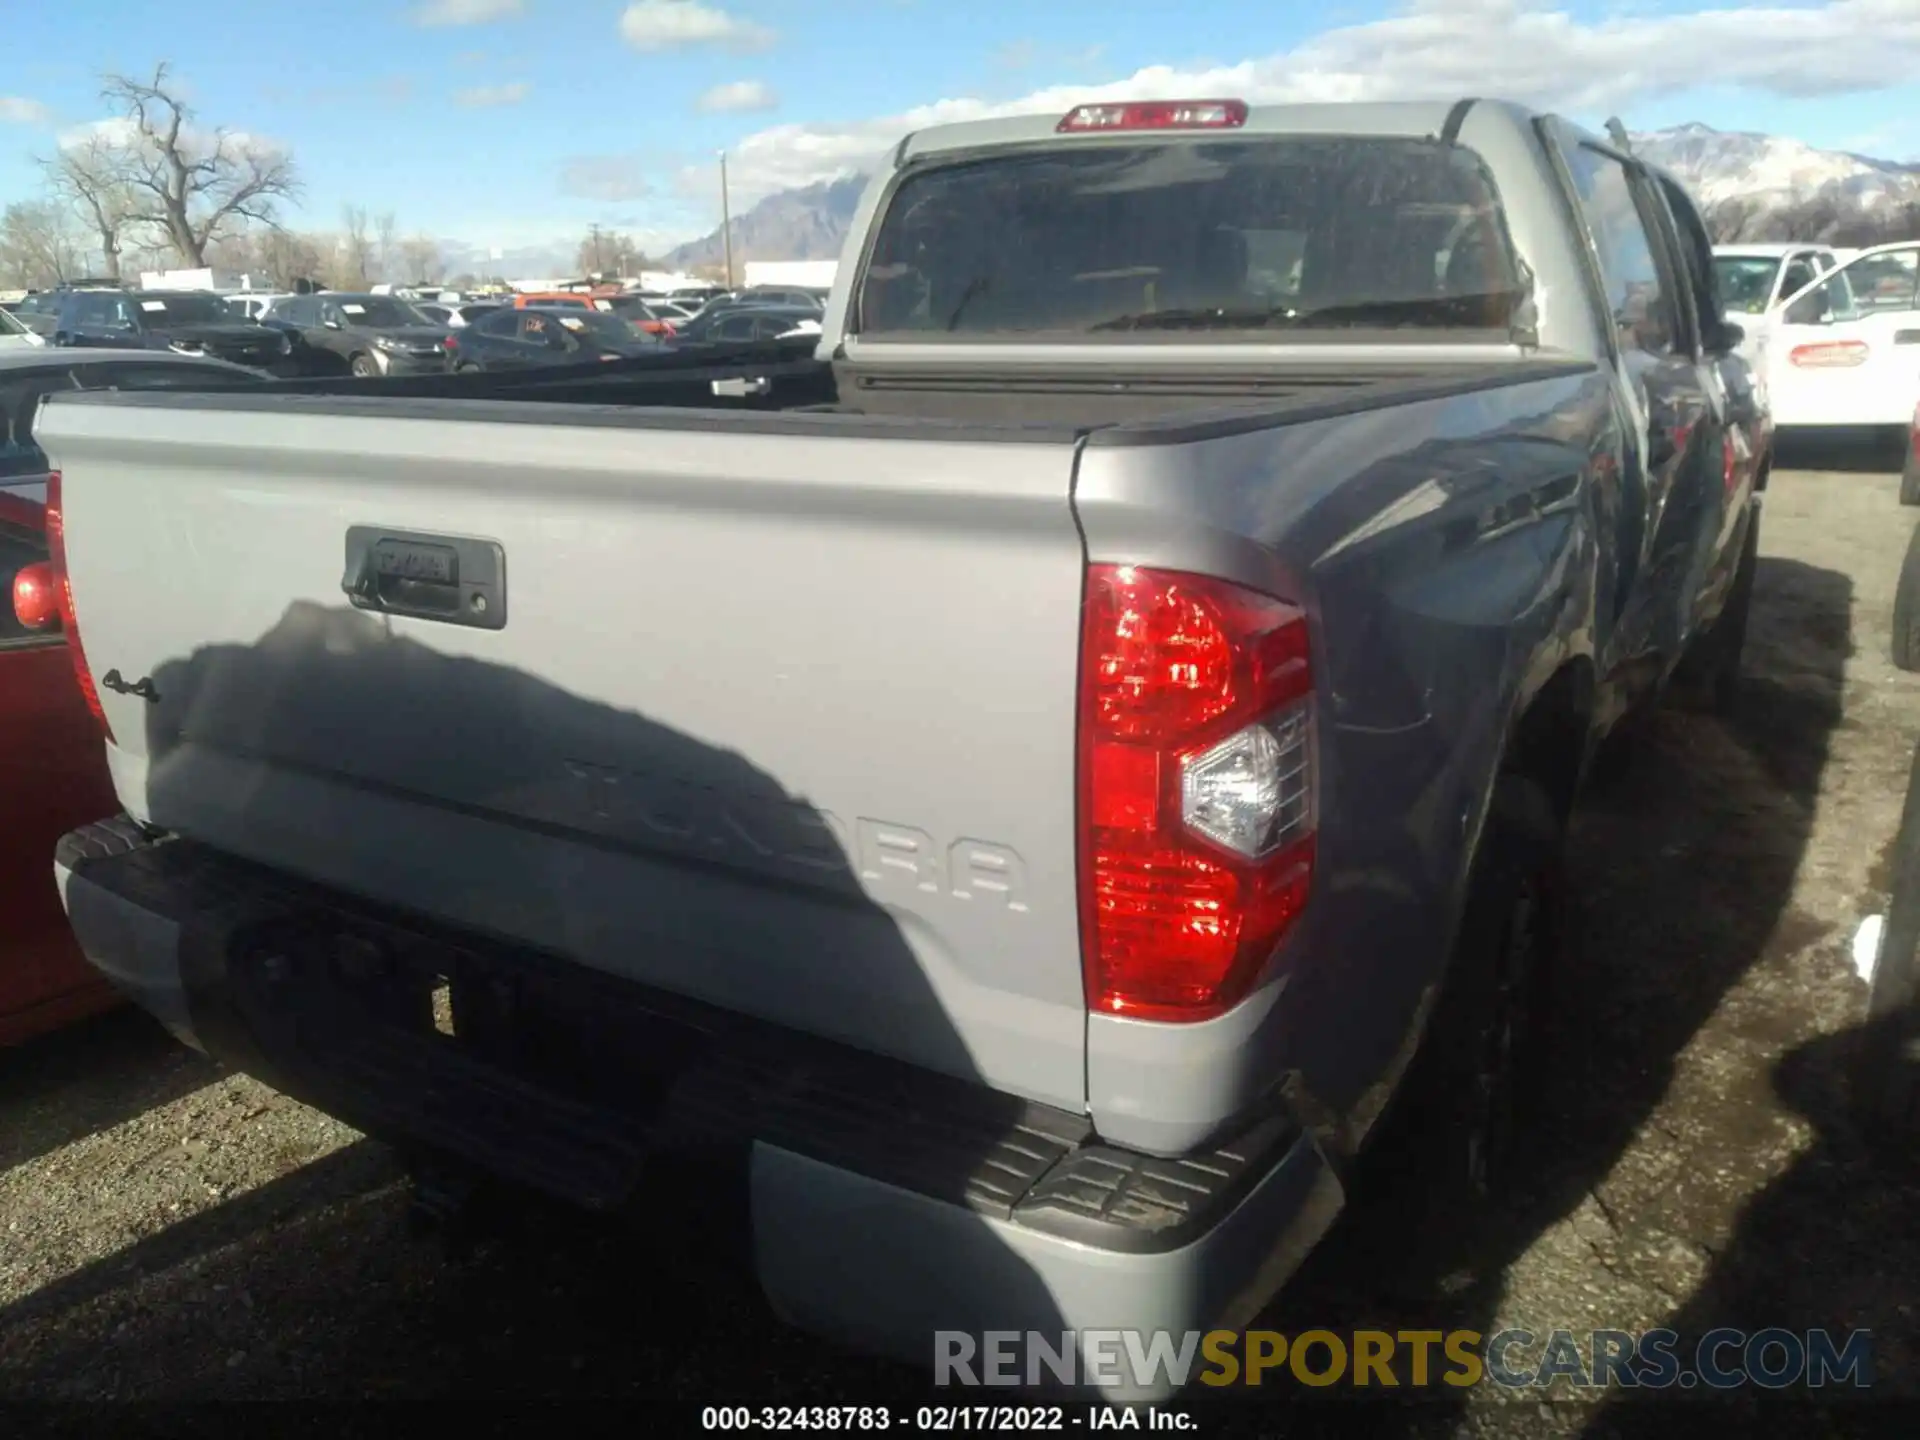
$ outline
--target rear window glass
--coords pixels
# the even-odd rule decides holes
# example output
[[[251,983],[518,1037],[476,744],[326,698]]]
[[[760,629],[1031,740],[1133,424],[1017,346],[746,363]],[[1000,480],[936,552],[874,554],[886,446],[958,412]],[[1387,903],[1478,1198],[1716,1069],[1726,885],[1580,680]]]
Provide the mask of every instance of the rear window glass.
[[[1526,297],[1491,180],[1478,156],[1460,147],[1409,138],[1293,137],[1132,145],[1094,144],[929,168],[902,181],[880,227],[860,291],[858,329],[869,335],[1133,332],[1159,330],[1508,329]]]

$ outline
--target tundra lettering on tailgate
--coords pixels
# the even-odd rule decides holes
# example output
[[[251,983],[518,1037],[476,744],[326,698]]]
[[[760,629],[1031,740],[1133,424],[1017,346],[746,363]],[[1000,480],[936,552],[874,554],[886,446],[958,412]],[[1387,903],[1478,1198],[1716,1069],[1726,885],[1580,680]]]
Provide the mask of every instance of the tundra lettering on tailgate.
[[[922,828],[868,817],[855,817],[850,823],[807,802],[776,794],[748,794],[593,762],[568,760],[570,823],[615,838],[842,890],[865,888],[879,897],[908,890],[1027,913],[1025,865],[1012,846],[968,837],[943,844]]]

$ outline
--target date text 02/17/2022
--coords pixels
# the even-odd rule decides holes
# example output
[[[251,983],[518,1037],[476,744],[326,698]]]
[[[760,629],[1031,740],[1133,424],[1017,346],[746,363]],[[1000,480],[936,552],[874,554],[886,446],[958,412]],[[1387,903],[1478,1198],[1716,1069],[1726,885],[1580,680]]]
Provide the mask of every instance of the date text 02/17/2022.
[[[1127,1431],[1192,1432],[1197,1424],[1188,1412],[1153,1407],[1030,1405],[940,1405],[923,1405],[911,1410],[886,1406],[709,1406],[702,1409],[701,1424],[706,1431],[766,1432],[840,1431],[844,1432],[991,1433],[1090,1431]]]

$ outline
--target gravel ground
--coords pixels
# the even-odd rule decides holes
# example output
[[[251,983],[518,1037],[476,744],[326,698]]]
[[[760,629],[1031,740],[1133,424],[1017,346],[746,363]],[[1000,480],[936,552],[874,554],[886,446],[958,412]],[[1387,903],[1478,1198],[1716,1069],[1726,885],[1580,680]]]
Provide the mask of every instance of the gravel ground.
[[[1865,998],[1847,955],[1854,926],[1883,905],[1886,862],[1920,719],[1920,686],[1886,661],[1895,575],[1912,521],[1885,472],[1792,470],[1777,475],[1767,508],[1744,707],[1735,721],[1663,714],[1590,794],[1574,831],[1577,946],[1528,1191],[1466,1230],[1386,1189],[1360,1202],[1266,1319],[1272,1325],[1574,1328],[1871,1327],[1880,1395],[1920,1391],[1920,1232],[1907,1220],[1920,1191],[1874,1163],[1848,1118],[1843,1074]],[[822,1403],[914,1398],[918,1381],[897,1367],[846,1356],[779,1326],[741,1275],[708,1266],[680,1233],[667,1245],[532,1206],[513,1207],[466,1248],[418,1239],[408,1228],[405,1184],[390,1153],[332,1121],[179,1048],[138,1016],[124,1013],[0,1057],[0,1396],[161,1400],[613,1396],[706,1405],[750,1398]],[[1367,1412],[1367,1434],[1637,1432],[1654,1411],[1548,1392],[1517,1400],[1482,1387]],[[1352,1427],[1353,1406],[1302,1403],[1296,1390],[1204,1416],[1207,1433],[1290,1434]],[[1843,1416],[1797,1423],[1805,1434],[1843,1433]]]

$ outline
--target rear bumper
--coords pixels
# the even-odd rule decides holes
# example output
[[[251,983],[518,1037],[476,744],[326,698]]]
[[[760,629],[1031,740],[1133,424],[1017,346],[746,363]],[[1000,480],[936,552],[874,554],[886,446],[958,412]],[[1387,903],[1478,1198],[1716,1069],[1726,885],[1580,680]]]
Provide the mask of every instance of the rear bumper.
[[[1100,1143],[1085,1119],[656,993],[548,957],[446,932],[241,864],[186,840],[149,838],[124,817],[75,832],[60,843],[55,870],[78,940],[90,961],[183,1040],[379,1137],[428,1147],[595,1210],[643,1210],[655,1192],[716,1177],[739,1204],[739,1234],[772,1308],[794,1323],[863,1349],[930,1365],[937,1332],[1038,1331],[1057,1347],[1062,1331],[1189,1331],[1243,1325],[1298,1265],[1339,1211],[1342,1190],[1313,1140],[1284,1116],[1266,1117],[1220,1149],[1178,1160],[1157,1160]],[[1109,1399],[1160,1399],[1171,1390],[1160,1377],[1099,1389]],[[458,1039],[435,1030],[433,992],[444,982]]]

